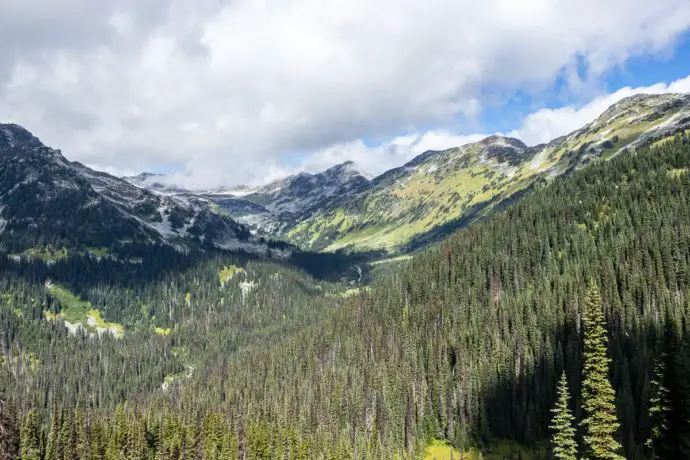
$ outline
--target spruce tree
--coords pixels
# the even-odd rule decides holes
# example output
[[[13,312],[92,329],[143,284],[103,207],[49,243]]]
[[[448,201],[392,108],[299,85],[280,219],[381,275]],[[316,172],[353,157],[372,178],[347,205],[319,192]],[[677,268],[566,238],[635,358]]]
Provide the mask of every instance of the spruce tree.
[[[554,457],[559,460],[577,460],[577,444],[575,440],[576,431],[573,425],[574,417],[570,409],[569,404],[570,397],[569,392],[566,374],[564,370],[560,379],[558,386],[558,398],[554,407],[551,411],[554,415],[550,427],[553,433],[551,441]]]
[[[687,399],[690,388],[687,376],[688,371],[682,344],[676,328],[671,320],[667,319],[665,323],[664,341],[661,354],[655,365],[652,383],[652,393],[649,412],[651,424],[651,430],[647,445],[653,459],[663,459],[690,458],[690,410]]]
[[[57,404],[53,401],[51,416],[51,426],[48,435],[47,443],[46,447],[45,460],[58,460],[58,440],[61,420],[58,411]]]
[[[30,409],[25,416],[20,431],[20,454],[19,458],[22,460],[40,460],[41,456],[39,434],[39,421],[37,413],[35,409]]]
[[[650,435],[645,445],[649,448],[652,459],[662,458],[660,453],[663,448],[663,441],[667,434],[669,426],[668,415],[670,408],[668,398],[668,394],[669,390],[666,386],[666,369],[664,355],[656,363],[654,368],[653,377],[651,381],[651,393],[649,413],[651,426]]]
[[[582,404],[586,417],[580,422],[585,431],[584,439],[585,459],[624,459],[619,453],[622,445],[614,438],[620,425],[617,419],[615,404],[615,392],[608,378],[610,360],[607,356],[607,339],[604,316],[601,304],[601,299],[598,286],[594,283],[590,283],[585,301],[584,316],[584,363],[582,389]]]

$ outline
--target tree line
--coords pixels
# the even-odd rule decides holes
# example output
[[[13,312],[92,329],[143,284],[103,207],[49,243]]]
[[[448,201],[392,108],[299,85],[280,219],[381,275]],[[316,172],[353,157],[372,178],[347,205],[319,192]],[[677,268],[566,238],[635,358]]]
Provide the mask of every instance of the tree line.
[[[346,297],[336,285],[319,281],[295,269],[266,262],[234,261],[246,271],[221,286],[217,274],[229,261],[226,256],[189,260],[137,278],[116,267],[92,283],[82,261],[72,260],[65,284],[127,327],[124,340],[69,335],[59,325],[45,322],[42,311],[56,307],[43,286],[46,267],[5,265],[0,284],[5,299],[0,314],[2,365],[0,372],[3,406],[4,448],[52,459],[53,450],[84,458],[236,458],[416,458],[431,439],[444,439],[461,451],[489,448],[497,439],[511,441],[518,455],[550,445],[548,454],[569,458],[682,458],[686,451],[690,264],[690,138],[682,135],[661,145],[592,164],[529,194],[511,206],[415,256],[396,270],[384,271],[370,289]],[[170,328],[169,336],[153,333],[153,327]],[[143,271],[153,268],[144,256]]]

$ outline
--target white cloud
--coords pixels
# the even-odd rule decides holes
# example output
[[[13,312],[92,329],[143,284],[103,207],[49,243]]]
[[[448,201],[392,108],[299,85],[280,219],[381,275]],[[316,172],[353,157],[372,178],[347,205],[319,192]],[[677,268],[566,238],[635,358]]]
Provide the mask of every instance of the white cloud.
[[[428,150],[442,150],[481,140],[489,135],[478,133],[466,135],[460,135],[445,131],[434,130],[421,133],[417,132],[398,137],[392,140],[373,147],[366,146],[361,140],[332,146],[321,150],[308,157],[301,166],[302,170],[317,171],[347,160],[353,160],[365,170],[375,174],[379,174],[391,168],[404,164],[415,156]],[[594,120],[612,105],[624,98],[638,94],[690,93],[690,76],[668,83],[661,82],[650,86],[633,88],[625,87],[612,93],[600,96],[581,106],[568,106],[556,109],[541,109],[526,116],[519,127],[507,133],[490,133],[515,137],[530,145],[545,143],[580,128]]]
[[[523,121],[521,127],[507,134],[518,138],[531,145],[547,142],[555,138],[573,131],[592,121],[612,105],[624,98],[638,94],[685,93],[690,91],[690,76],[668,84],[662,82],[650,86],[633,88],[625,87],[618,90],[613,93],[600,96],[580,107],[571,106],[555,109],[542,109],[527,116]]]
[[[299,169],[312,172],[321,171],[331,166],[348,160],[353,161],[364,171],[373,175],[377,175],[389,169],[400,166],[420,154],[429,150],[442,150],[481,140],[487,135],[481,134],[458,135],[442,130],[435,130],[422,133],[413,133],[398,137],[373,147],[367,145],[360,140],[330,146],[307,157]]]
[[[222,182],[251,182],[286,169],[296,152],[320,152],[311,160],[325,164],[348,153],[375,171],[406,159],[424,145],[441,146],[464,140],[444,131],[423,129],[430,126],[447,126],[454,118],[474,117],[486,103],[486,92],[508,94],[517,89],[540,91],[551,86],[557,76],[575,76],[578,61],[587,64],[586,80],[595,79],[635,55],[665,52],[690,25],[690,3],[685,0],[607,0],[532,1],[382,0],[232,0],[172,0],[163,4],[153,0],[126,0],[106,3],[87,0],[0,2],[0,120],[19,122],[72,159],[122,170],[142,170],[175,163],[190,181],[205,185]],[[399,138],[375,150],[384,152],[372,155],[360,138],[391,138],[402,132],[422,133],[412,148]],[[550,115],[553,133],[568,124]],[[528,131],[527,120],[524,133],[536,138],[541,131]]]

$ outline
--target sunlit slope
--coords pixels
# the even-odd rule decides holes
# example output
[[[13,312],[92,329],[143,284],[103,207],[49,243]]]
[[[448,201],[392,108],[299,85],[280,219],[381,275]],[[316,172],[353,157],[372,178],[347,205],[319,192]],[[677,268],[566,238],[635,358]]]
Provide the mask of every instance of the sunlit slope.
[[[447,150],[426,152],[402,167],[390,171],[372,181],[371,185],[358,193],[333,202],[285,231],[286,238],[306,248],[330,251],[348,247],[364,250],[397,250],[444,225],[463,226],[493,210],[495,206],[538,181],[565,173],[596,158],[609,158],[621,151],[652,143],[690,128],[690,95],[641,95],[625,99],[610,108],[593,122],[570,134],[543,145],[529,147],[517,139],[493,135],[479,142]]]

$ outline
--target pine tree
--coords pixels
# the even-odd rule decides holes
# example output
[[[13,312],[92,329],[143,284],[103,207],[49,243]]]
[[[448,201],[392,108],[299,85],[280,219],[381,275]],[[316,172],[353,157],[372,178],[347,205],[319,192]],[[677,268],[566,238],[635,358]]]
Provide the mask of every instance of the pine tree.
[[[607,339],[604,318],[598,286],[591,282],[585,301],[584,322],[584,363],[582,389],[582,403],[585,414],[585,418],[581,421],[581,425],[585,430],[584,440],[585,448],[585,459],[624,459],[619,453],[622,445],[614,438],[620,425],[616,417],[615,398],[615,392],[608,378],[610,360],[607,356]]]
[[[45,456],[45,460],[58,460],[57,448],[60,426],[60,417],[58,411],[57,404],[53,401],[51,416],[51,427],[48,436]]]
[[[39,422],[37,413],[35,409],[30,409],[25,416],[20,431],[20,460],[40,460]]]
[[[573,425],[574,417],[570,409],[569,404],[570,398],[567,379],[565,371],[564,371],[559,382],[558,389],[558,398],[555,407],[551,410],[554,415],[550,427],[553,433],[551,442],[555,459],[564,460],[577,460],[577,444],[575,440],[576,431]]]
[[[665,360],[663,356],[655,365],[654,369],[653,378],[651,382],[651,395],[649,412],[651,427],[650,432],[650,436],[646,442],[646,446],[650,449],[651,459],[661,458],[660,452],[663,448],[662,441],[665,437],[669,427],[668,418],[668,414],[670,410],[668,398],[668,389],[665,384],[666,374]]]
[[[690,389],[687,380],[687,367],[683,354],[683,348],[677,330],[671,320],[667,319],[665,323],[664,341],[661,354],[655,365],[652,383],[652,396],[650,402],[650,408],[651,432],[646,444],[650,451],[652,458],[659,459],[667,459],[686,458],[690,457],[690,411],[687,400]]]

